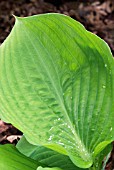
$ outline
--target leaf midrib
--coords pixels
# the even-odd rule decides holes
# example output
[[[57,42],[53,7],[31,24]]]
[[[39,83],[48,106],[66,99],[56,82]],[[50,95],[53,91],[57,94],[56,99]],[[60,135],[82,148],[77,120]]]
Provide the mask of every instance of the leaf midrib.
[[[74,135],[76,141],[77,141],[79,148],[81,148],[81,150],[78,149],[80,154],[80,158],[81,157],[85,160],[87,160],[87,154],[89,158],[90,156],[90,155],[84,145],[79,137],[76,132],[71,122],[66,109],[64,105],[64,103],[61,97],[58,92],[58,90],[55,86],[52,78],[51,77],[51,76],[47,68],[45,62],[41,59],[43,58],[39,58],[40,60],[43,64],[45,68],[45,71],[46,69],[48,75],[50,79],[54,89],[55,89],[56,95],[58,96],[58,100],[62,109],[64,112],[70,127],[73,135]],[[33,44],[31,39],[29,35],[29,31],[27,29],[26,31],[23,29],[24,32],[30,41],[32,46],[33,46],[38,56],[38,52],[34,44]],[[35,37],[36,38],[40,41],[40,43],[43,47],[44,48],[45,48],[39,38]],[[81,152],[82,150],[86,152],[84,153],[83,151],[83,156]],[[26,28],[25,24],[23,24],[23,27]],[[27,33],[28,31],[28,35]],[[49,55],[49,52],[48,53]]]

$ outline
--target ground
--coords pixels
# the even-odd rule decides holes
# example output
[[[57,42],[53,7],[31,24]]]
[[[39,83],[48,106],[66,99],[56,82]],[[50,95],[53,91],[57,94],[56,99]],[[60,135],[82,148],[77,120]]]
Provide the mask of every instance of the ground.
[[[86,29],[91,31],[99,36],[105,40],[109,45],[111,49],[113,56],[114,54],[114,0],[83,0],[30,0],[21,0],[17,1],[11,0],[0,0],[0,45],[8,35],[10,32],[14,24],[14,17],[11,15],[13,14],[17,16],[28,16],[36,14],[47,13],[53,12],[66,14],[79,21],[86,27]],[[23,134],[11,125],[5,123],[0,120],[0,142],[1,144],[10,143],[16,144],[20,137]],[[107,164],[106,170],[109,170],[114,169],[114,149]]]

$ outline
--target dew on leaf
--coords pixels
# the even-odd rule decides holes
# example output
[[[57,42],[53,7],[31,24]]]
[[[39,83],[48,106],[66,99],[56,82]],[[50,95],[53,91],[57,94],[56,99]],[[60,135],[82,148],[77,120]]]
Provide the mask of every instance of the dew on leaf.
[[[107,67],[107,64],[105,64],[105,67]]]
[[[91,129],[93,131],[96,129]]]
[[[51,141],[53,137],[54,136],[50,136],[48,140],[49,141]]]
[[[73,129],[72,128],[72,133],[75,134],[75,130]]]
[[[102,86],[105,90],[106,86],[105,85]]]
[[[82,151],[84,152],[85,150],[83,147]]]
[[[52,126],[49,131],[50,131],[54,128]]]
[[[61,141],[60,139],[57,143],[61,145],[63,145],[65,144],[61,142]]]
[[[112,131],[112,127],[111,126],[110,131]]]
[[[68,124],[68,128],[70,129],[71,128]]]

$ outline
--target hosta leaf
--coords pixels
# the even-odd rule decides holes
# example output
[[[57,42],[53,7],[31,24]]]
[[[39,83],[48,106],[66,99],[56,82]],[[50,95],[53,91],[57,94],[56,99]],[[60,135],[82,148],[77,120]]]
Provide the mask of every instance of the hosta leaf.
[[[2,45],[0,51],[0,102],[1,118],[6,121],[11,123],[21,130],[25,135],[29,142],[36,145],[39,144],[55,150],[61,153],[69,155],[69,156],[73,163],[82,168],[87,168],[91,166],[96,155],[103,150],[105,146],[109,144],[114,138],[114,83],[114,62],[110,50],[105,42],[85,29],[81,24],[66,16],[58,14],[46,14],[24,18],[17,18],[16,23],[10,35]]]
[[[74,165],[71,161],[68,156],[64,155],[47,148],[43,146],[38,146],[38,145],[36,146],[29,143],[25,138],[26,137],[22,137],[20,141],[18,143],[16,147],[17,147],[17,148],[20,152],[28,157],[29,157],[41,163],[46,166],[53,167],[58,167],[63,169],[64,170],[83,170],[79,168]]]
[[[6,144],[8,145],[1,145],[0,148],[0,169],[3,170],[36,170],[38,166],[39,164],[40,166],[40,164],[32,159],[28,158],[22,154],[18,152],[18,150],[12,145]]]

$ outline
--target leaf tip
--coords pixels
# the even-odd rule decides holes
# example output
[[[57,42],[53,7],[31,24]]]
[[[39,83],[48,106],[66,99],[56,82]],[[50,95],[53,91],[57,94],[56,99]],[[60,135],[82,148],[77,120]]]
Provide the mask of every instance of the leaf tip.
[[[23,18],[25,17],[14,16],[16,15],[12,14],[16,21],[19,21]]]
[[[19,17],[14,15],[13,13],[12,15],[15,19],[16,21]]]

